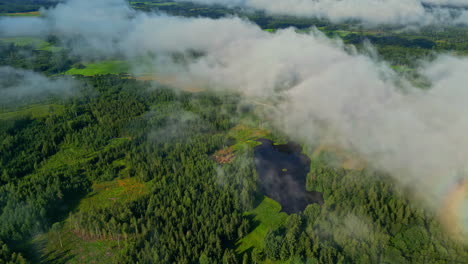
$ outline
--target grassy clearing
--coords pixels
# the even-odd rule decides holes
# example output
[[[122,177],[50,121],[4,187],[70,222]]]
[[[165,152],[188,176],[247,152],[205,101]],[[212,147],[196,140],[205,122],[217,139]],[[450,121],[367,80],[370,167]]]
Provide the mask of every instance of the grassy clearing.
[[[109,60],[95,63],[91,63],[85,64],[83,69],[73,68],[67,71],[65,74],[70,75],[76,75],[91,76],[109,74],[116,74],[125,73],[129,72],[130,67],[128,62],[120,60]]]
[[[256,140],[263,138],[271,138],[271,133],[265,129],[260,128],[251,126],[244,124],[240,124],[231,129],[228,135],[236,140],[236,144],[230,147],[237,151],[246,147],[254,147],[261,144]]]
[[[93,192],[88,195],[87,197],[80,201],[79,210],[87,210],[99,208],[103,208],[111,206],[116,203],[123,203],[131,201],[143,196],[149,192],[148,186],[142,183],[135,178],[128,178],[126,179],[118,179],[113,181],[101,183],[97,183],[93,185]]]
[[[118,249],[118,242],[106,239],[91,239],[81,236],[73,231],[68,219],[63,222],[64,224],[60,232],[63,248],[60,244],[59,236],[57,232],[51,231],[36,236],[30,243],[38,259],[37,262],[42,263],[68,263],[72,264],[77,263],[114,263],[114,257],[115,253]],[[88,210],[96,208],[102,208],[118,203],[122,203],[134,200],[149,192],[148,186],[140,182],[134,178],[127,178],[101,183],[95,183],[93,186],[93,191],[80,201],[77,208],[79,210]],[[62,149],[43,163],[39,170],[51,170],[69,166],[79,165],[97,156],[99,152],[106,151],[123,143],[129,140],[128,138],[116,138],[109,141],[107,145],[101,149],[96,151],[92,151],[83,147],[67,146],[62,146]],[[116,160],[114,166],[127,166],[124,160]]]
[[[20,17],[28,16],[29,17],[36,17],[41,15],[39,11],[34,11],[32,12],[27,12],[9,13],[0,13],[0,16]]]
[[[251,211],[246,213],[247,216],[253,216],[254,222],[259,224],[249,234],[242,239],[237,242],[237,247],[236,252],[241,253],[251,248],[263,248],[264,246],[263,242],[268,230],[277,228],[283,224],[287,217],[287,213],[281,212],[281,205],[277,202],[265,196],[260,204],[256,208]]]
[[[39,255],[38,263],[66,263],[73,264],[84,263],[109,264],[114,263],[114,255],[118,248],[117,241],[109,240],[87,240],[74,233],[68,221],[67,220],[59,233],[51,231],[37,236],[31,241],[32,245],[36,248]],[[60,244],[59,234],[62,241],[63,248]]]
[[[61,150],[53,155],[42,164],[41,170],[51,170],[69,166],[81,164],[93,158],[97,153],[88,150],[83,148],[79,148],[71,146],[63,146]]]
[[[44,43],[35,49],[37,50],[46,51],[48,51],[54,53],[62,51],[64,49],[61,47],[53,46],[53,45],[47,42]]]
[[[67,146],[62,146],[61,150],[42,163],[40,170],[51,170],[63,167],[82,164],[96,157],[100,151],[105,151],[109,149],[117,146],[130,139],[126,138],[117,138],[110,140],[108,144],[101,150],[96,151],[92,151],[83,147]]]
[[[31,243],[37,250],[40,256],[40,263],[100,263],[115,263],[114,257],[118,247],[118,242],[110,239],[92,239],[84,237],[73,231],[70,220],[68,218],[59,232],[50,231],[34,238]],[[140,182],[134,178],[129,178],[125,179],[120,179],[108,182],[93,184],[93,192],[80,201],[78,208],[79,211],[109,207],[116,203],[123,203],[132,201],[148,193],[148,186]],[[63,248],[60,243],[59,234],[62,241]]]
[[[63,50],[63,49],[64,48],[55,46],[48,42],[42,39],[33,37],[13,37],[9,38],[0,38],[0,41],[9,44],[13,44],[18,47],[22,47],[31,46],[35,48],[33,49],[45,51],[56,52]]]
[[[26,116],[30,116],[36,119],[44,118],[52,114],[58,115],[62,115],[64,113],[65,109],[63,105],[53,104],[43,104],[39,105],[31,105],[26,108],[21,109],[16,111],[6,112],[0,113],[0,120],[17,119]]]

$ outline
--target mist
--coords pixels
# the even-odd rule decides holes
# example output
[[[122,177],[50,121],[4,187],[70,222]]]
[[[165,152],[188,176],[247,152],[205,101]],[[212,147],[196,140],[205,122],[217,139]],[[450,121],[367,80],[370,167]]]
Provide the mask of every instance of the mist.
[[[463,0],[340,0],[287,0],[289,1],[278,0],[175,0],[181,2],[192,2],[202,4],[212,4],[223,5],[229,7],[238,7],[263,11],[269,14],[276,15],[287,15],[305,17],[312,17],[329,20],[334,23],[346,22],[352,20],[356,20],[361,22],[366,25],[373,26],[382,24],[403,26],[412,25],[463,24],[468,24],[468,11],[463,9],[455,9],[459,7],[467,7],[468,3]]]
[[[433,83],[428,91],[416,87],[396,73],[384,62],[349,49],[339,40],[329,39],[317,31],[307,35],[298,34],[292,29],[282,30],[273,35],[259,30],[255,36],[249,38],[253,25],[246,24],[247,31],[238,38],[215,48],[204,50],[206,56],[188,65],[181,75],[190,76],[194,80],[203,80],[210,89],[226,89],[242,93],[245,97],[268,102],[272,106],[265,109],[265,113],[275,125],[292,138],[310,144],[323,143],[337,146],[359,155],[375,168],[387,172],[405,186],[410,187],[432,208],[438,208],[445,190],[457,180],[466,170],[468,140],[464,132],[468,129],[468,120],[465,116],[468,96],[466,71],[468,67],[468,59],[444,55],[433,62],[421,63],[420,72]],[[241,22],[232,20],[236,26]]]
[[[61,78],[51,79],[41,74],[29,70],[17,69],[7,66],[2,66],[0,69],[0,103],[3,104],[11,103],[26,98],[46,98],[51,95],[60,96],[69,96],[75,93],[75,89],[77,86],[77,82],[69,78]]]
[[[44,12],[42,32],[53,32],[70,44],[74,52],[84,56],[119,55],[130,60],[143,57],[148,58],[158,72],[177,77],[173,85],[198,84],[201,88],[239,93],[249,100],[261,100],[270,106],[263,113],[277,128],[294,139],[306,144],[326,143],[357,154],[374,168],[388,173],[404,186],[409,188],[431,208],[437,210],[440,206],[447,188],[465,173],[468,156],[468,117],[468,88],[468,59],[445,54],[430,62],[421,62],[418,71],[431,82],[431,87],[425,90],[415,86],[395,72],[389,65],[375,56],[360,53],[354,48],[346,45],[339,39],[330,39],[315,29],[310,34],[299,34],[293,29],[280,30],[275,33],[263,32],[258,26],[236,17],[218,19],[173,17],[162,14],[149,14],[132,11],[124,1],[98,0],[72,0]],[[419,23],[426,20],[432,23],[441,22],[424,8],[419,0],[403,1],[315,1],[284,2],[259,0],[236,2],[263,9],[268,4],[271,12],[291,12],[302,10],[304,14],[314,14],[338,21],[343,18],[358,18],[374,23]],[[59,81],[52,81],[31,73],[14,88],[17,94],[36,93],[43,87],[51,92],[62,86]],[[170,59],[173,54],[188,54],[194,51],[202,55],[179,63]],[[12,33],[17,25],[14,21],[1,19],[0,23],[9,23]],[[430,1],[434,4],[457,4],[462,1]],[[134,68],[141,70],[141,65],[136,64]],[[14,91],[7,87],[6,91]]]

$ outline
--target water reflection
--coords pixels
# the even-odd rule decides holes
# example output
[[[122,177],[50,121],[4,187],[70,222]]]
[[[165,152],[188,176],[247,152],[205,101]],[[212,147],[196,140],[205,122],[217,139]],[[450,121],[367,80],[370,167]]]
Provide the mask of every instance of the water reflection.
[[[321,193],[317,192],[312,192],[306,191],[306,178],[310,168],[310,159],[305,155],[301,154],[301,147],[293,142],[283,145],[273,145],[272,141],[265,139],[260,139],[261,144],[254,149],[256,166],[259,177],[259,183],[261,191],[266,195],[279,202],[282,206],[283,211],[289,213],[296,213],[304,210],[307,205],[311,203],[323,203],[323,199]]]

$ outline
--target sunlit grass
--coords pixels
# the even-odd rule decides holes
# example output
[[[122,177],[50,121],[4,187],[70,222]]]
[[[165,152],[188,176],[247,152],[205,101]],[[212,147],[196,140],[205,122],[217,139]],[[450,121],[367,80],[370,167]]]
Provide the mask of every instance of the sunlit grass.
[[[251,248],[258,248],[263,249],[264,245],[263,242],[268,230],[277,228],[281,226],[287,218],[287,213],[281,212],[281,205],[277,202],[265,196],[261,203],[257,207],[251,211],[246,213],[247,216],[252,215],[255,223],[258,224],[250,233],[239,241],[238,242],[237,252],[241,253]]]
[[[264,129],[243,124],[240,124],[231,129],[229,136],[236,140],[236,143],[231,147],[236,150],[242,149],[247,146],[248,147],[253,147],[262,144],[256,140],[263,138],[271,138],[271,133]]]
[[[111,148],[118,146],[123,143],[130,139],[124,138],[116,138],[109,141],[107,145],[100,150],[94,151],[84,147],[69,145],[62,145],[60,151],[53,155],[43,163],[40,169],[45,171],[73,165],[78,165],[86,162],[94,158],[98,155],[100,151],[105,151]]]
[[[31,46],[35,49],[44,51],[57,52],[63,50],[63,49],[64,48],[55,46],[48,42],[40,38],[32,37],[10,37],[6,38],[0,38],[0,41],[9,44],[13,44],[18,47],[22,47]]]
[[[148,186],[141,182],[135,178],[129,178],[125,179],[119,179],[112,181],[100,183],[93,184],[93,191],[88,196],[81,200],[79,206],[79,210],[85,210],[108,207],[116,203],[123,203],[134,200],[148,193],[149,191]]]
[[[110,60],[104,61],[94,63],[84,64],[84,69],[73,68],[67,71],[65,74],[72,75],[78,75],[89,76],[109,74],[116,74],[125,73],[129,72],[130,67],[128,62],[120,60]]]
[[[98,240],[91,240],[81,237],[75,233],[70,225],[69,221],[66,221],[59,233],[51,231],[36,236],[30,243],[36,248],[37,248],[40,255],[40,263],[61,263],[78,264],[82,263],[109,264],[114,263],[114,258],[116,250],[118,250],[118,242],[113,240],[106,240],[102,239]],[[62,241],[62,247],[60,243],[60,238]]]

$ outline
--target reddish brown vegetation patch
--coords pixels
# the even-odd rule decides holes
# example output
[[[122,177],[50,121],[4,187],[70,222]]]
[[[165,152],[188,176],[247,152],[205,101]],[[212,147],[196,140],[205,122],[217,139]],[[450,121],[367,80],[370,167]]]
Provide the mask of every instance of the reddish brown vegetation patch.
[[[229,148],[225,148],[216,152],[213,156],[213,158],[216,162],[220,164],[224,164],[231,163],[235,156],[233,152],[233,149]]]

